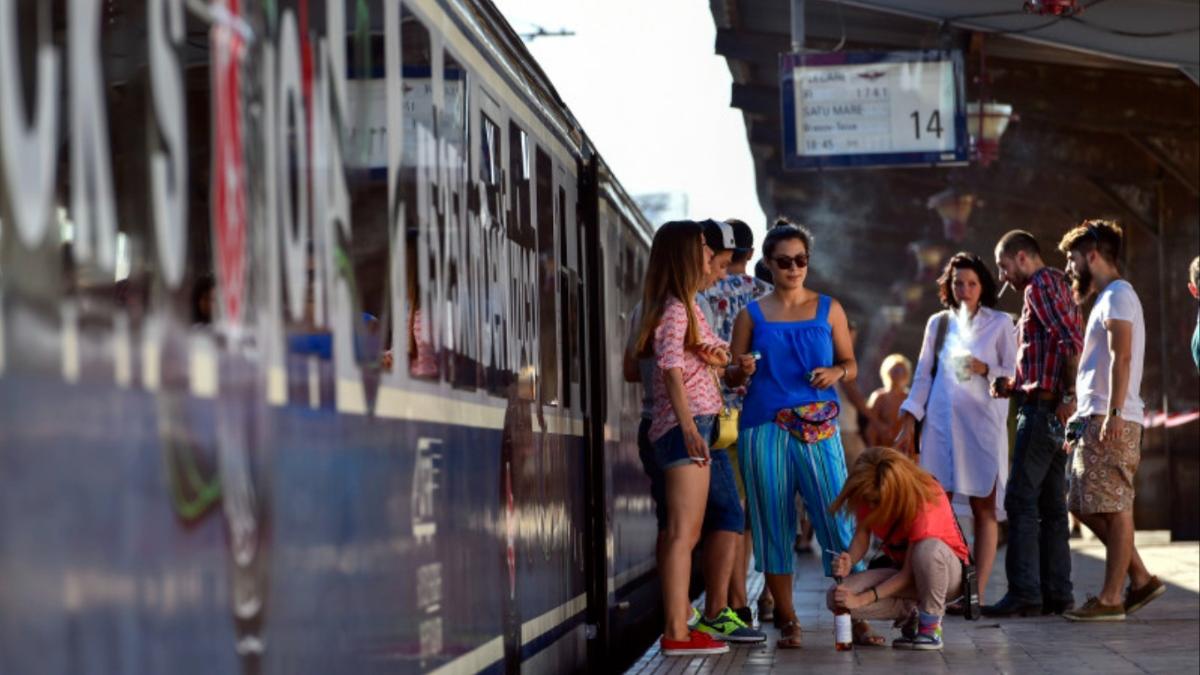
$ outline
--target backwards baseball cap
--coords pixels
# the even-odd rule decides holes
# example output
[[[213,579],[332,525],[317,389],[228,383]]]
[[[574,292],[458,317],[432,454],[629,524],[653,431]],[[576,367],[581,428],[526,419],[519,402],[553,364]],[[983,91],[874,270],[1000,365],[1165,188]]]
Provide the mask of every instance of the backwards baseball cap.
[[[733,250],[737,248],[733,228],[728,224],[709,219],[700,222],[704,229],[704,236],[707,246],[715,252],[720,252],[729,250]]]
[[[754,246],[754,237],[753,232],[749,225],[740,220],[734,219],[729,219],[724,222],[731,227],[733,231],[735,243],[735,253],[745,254],[752,251]]]

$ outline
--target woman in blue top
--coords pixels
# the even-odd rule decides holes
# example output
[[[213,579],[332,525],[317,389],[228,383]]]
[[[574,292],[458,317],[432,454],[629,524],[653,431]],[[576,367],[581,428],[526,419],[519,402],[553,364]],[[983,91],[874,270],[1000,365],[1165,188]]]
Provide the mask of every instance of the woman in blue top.
[[[757,352],[761,357],[748,389],[740,419],[739,459],[749,506],[756,568],[766,574],[766,581],[776,602],[775,621],[782,631],[779,647],[800,647],[800,628],[792,602],[792,545],[796,530],[795,493],[800,492],[822,548],[826,575],[831,575],[831,559],[848,549],[854,534],[853,518],[841,512],[832,515],[828,509],[841,490],[848,474],[837,424],[838,401],[833,384],[855,379],[857,370],[846,314],[838,301],[804,287],[812,236],[805,228],[789,224],[771,229],[763,243],[763,257],[775,283],[775,289],[741,311],[735,321],[731,346],[735,364],[742,354]],[[859,641],[870,639],[868,626],[856,626]],[[733,386],[745,377],[734,367],[728,379]]]

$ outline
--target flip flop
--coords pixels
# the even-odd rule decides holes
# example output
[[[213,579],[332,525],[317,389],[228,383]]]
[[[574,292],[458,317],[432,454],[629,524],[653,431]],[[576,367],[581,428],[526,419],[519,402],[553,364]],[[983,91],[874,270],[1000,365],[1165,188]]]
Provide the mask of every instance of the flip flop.
[[[795,619],[783,623],[781,627],[781,636],[777,643],[777,648],[782,649],[798,649],[802,648],[802,631],[800,623]]]
[[[886,638],[874,632],[867,620],[855,620],[852,625],[853,644],[857,646],[870,647],[882,647],[886,645]]]

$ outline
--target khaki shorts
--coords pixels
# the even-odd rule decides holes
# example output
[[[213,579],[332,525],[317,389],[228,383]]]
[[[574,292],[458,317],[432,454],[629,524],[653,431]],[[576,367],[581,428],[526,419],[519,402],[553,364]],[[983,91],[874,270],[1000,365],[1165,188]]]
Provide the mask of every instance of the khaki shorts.
[[[1104,416],[1090,416],[1080,439],[1075,442],[1071,466],[1068,496],[1068,508],[1078,514],[1117,513],[1132,510],[1135,496],[1134,478],[1140,459],[1141,425],[1123,420],[1121,434],[1117,438],[1101,443],[1099,436]]]

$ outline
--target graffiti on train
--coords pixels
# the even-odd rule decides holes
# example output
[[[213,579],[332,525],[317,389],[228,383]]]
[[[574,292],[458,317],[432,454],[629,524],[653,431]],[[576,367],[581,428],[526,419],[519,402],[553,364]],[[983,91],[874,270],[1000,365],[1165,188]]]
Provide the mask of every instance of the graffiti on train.
[[[432,65],[402,63],[400,3],[385,3],[383,36],[386,56],[382,78],[349,78],[346,40],[326,37],[347,34],[339,3],[328,3],[325,36],[302,34],[295,12],[286,9],[272,23],[246,20],[234,0],[214,3],[210,41],[212,86],[207,105],[213,141],[201,151],[189,134],[187,39],[185,3],[149,0],[147,9],[145,183],[114,187],[114,155],[129,150],[110,144],[110,126],[125,122],[108,116],[101,63],[99,5],[88,0],[70,0],[68,45],[38,44],[34,63],[22,62],[15,3],[0,2],[0,203],[0,237],[5,263],[33,254],[54,265],[67,266],[45,251],[69,242],[71,267],[85,266],[129,286],[142,269],[145,284],[182,298],[198,276],[212,274],[216,297],[209,339],[188,339],[191,394],[212,398],[224,392],[214,350],[249,350],[262,383],[261,394],[272,405],[285,405],[305,375],[288,366],[297,331],[321,336],[326,347],[311,350],[329,364],[319,377],[332,380],[332,403],[340,413],[391,414],[379,408],[395,397],[367,395],[364,372],[385,363],[378,380],[383,392],[410,389],[414,378],[500,394],[517,373],[536,370],[539,349],[538,289],[546,280],[536,242],[513,214],[533,209],[528,195],[518,195],[502,165],[501,132],[467,133],[466,125],[480,115],[465,112],[470,84],[461,68],[450,75],[438,56]],[[118,384],[158,389],[167,336],[173,325],[189,330],[182,303],[148,302],[148,313],[131,318],[120,305],[108,315],[110,371]],[[372,114],[379,115],[386,198],[378,205],[386,231],[385,280],[376,306],[365,307],[355,273],[352,189],[369,174],[369,144],[358,133]],[[78,377],[80,304],[67,283],[51,300],[7,274],[0,277],[0,371],[19,361],[21,345],[4,339],[5,302],[58,302],[61,374],[71,382]],[[209,223],[195,223],[198,173],[206,173]],[[363,348],[364,320],[384,335],[373,354]],[[196,262],[197,227],[212,243],[211,261]],[[126,219],[117,202],[137,198],[139,218]],[[69,144],[67,169],[59,167],[57,148]],[[209,158],[211,171],[197,171],[197,155]],[[71,185],[64,205],[58,202],[64,181]],[[22,87],[22,72],[34,73],[31,87]],[[367,109],[372,98],[383,104],[374,113]],[[472,146],[486,157],[472,163]]]

